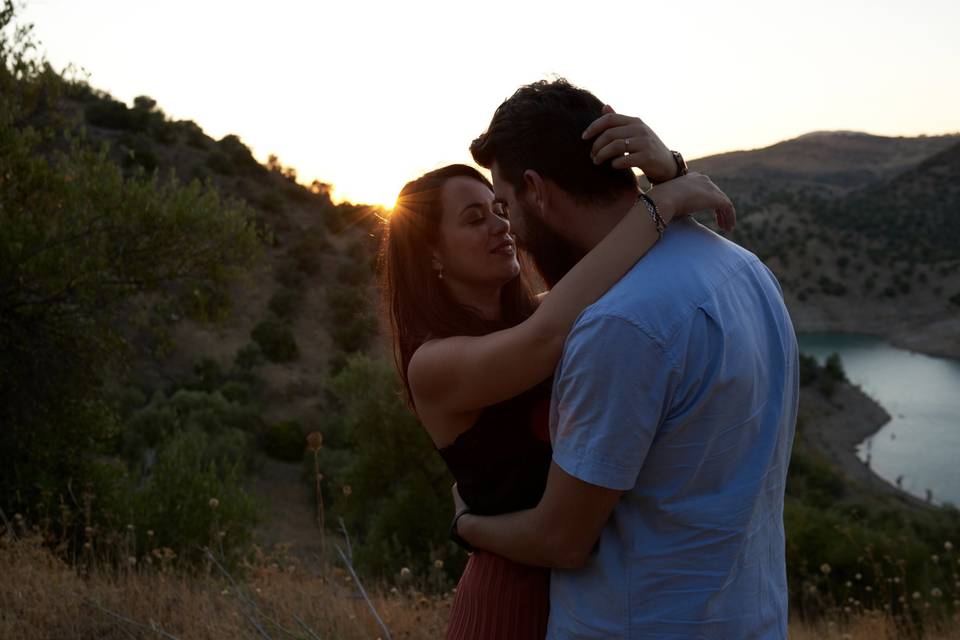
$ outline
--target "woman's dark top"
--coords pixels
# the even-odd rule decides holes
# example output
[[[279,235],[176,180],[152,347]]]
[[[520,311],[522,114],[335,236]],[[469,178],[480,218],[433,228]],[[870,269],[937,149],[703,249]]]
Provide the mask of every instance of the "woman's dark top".
[[[496,515],[535,507],[543,495],[552,455],[549,439],[549,405],[552,380],[547,380],[536,387],[503,402],[485,408],[471,427],[459,435],[454,442],[438,450],[458,484],[459,493],[474,513],[481,515]]]

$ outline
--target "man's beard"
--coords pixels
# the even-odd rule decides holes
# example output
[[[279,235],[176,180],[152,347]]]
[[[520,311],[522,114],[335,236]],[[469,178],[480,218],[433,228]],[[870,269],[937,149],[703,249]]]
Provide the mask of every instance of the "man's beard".
[[[533,259],[538,272],[550,289],[587,253],[562,237],[525,206],[521,213],[522,223],[517,230],[517,242]]]

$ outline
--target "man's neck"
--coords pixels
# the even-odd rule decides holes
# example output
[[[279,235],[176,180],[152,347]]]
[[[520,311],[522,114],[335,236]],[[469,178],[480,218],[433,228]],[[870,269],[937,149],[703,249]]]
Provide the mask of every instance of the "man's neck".
[[[609,203],[601,205],[576,205],[576,210],[571,217],[572,224],[566,226],[566,235],[568,240],[585,251],[590,251],[605,237],[610,233],[629,211],[637,199],[637,192],[632,192],[626,190],[617,199]]]

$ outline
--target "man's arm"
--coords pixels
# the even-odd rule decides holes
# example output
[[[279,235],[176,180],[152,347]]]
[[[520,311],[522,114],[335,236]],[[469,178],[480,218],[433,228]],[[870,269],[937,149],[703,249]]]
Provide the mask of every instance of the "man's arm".
[[[553,462],[550,469],[545,493],[536,508],[497,516],[479,516],[467,513],[459,518],[456,531],[465,540],[475,547],[490,551],[519,563],[555,568],[577,568],[584,564],[623,492],[587,483],[570,475]],[[458,510],[463,506],[461,501],[457,506]]]
[[[544,495],[534,509],[493,517],[461,516],[456,532],[473,546],[494,552],[521,563],[560,568],[572,568],[584,564],[623,492],[633,487],[658,425],[663,421],[674,378],[672,363],[659,344],[633,323],[622,318],[602,316],[578,322],[567,341],[564,356],[556,375],[555,398],[557,417],[553,458]],[[458,512],[465,505],[457,503]]]

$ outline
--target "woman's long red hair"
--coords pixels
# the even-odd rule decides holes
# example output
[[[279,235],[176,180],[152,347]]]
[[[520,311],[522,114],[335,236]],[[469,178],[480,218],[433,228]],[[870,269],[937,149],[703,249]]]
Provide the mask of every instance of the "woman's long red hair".
[[[441,191],[447,180],[456,177],[468,177],[478,180],[492,190],[490,182],[474,168],[466,165],[454,164],[429,172],[405,185],[388,220],[380,251],[380,280],[384,306],[390,320],[395,362],[406,391],[409,404],[413,409],[413,399],[406,370],[413,354],[426,340],[461,335],[473,336],[482,335],[518,324],[528,317],[536,308],[536,299],[526,278],[522,263],[520,275],[503,286],[501,294],[501,320],[489,321],[476,309],[459,303],[452,297],[431,266],[432,250],[439,245],[442,214]]]

